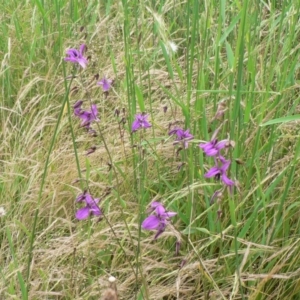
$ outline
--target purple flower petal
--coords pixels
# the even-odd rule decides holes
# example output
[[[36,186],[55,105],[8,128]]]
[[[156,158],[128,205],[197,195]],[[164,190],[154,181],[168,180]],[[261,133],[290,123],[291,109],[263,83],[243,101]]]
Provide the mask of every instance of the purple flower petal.
[[[228,140],[222,140],[216,144],[215,147],[218,151],[219,150],[225,148],[228,143]]]
[[[107,79],[105,76],[104,78],[97,83],[97,84],[102,86],[103,91],[105,92],[109,91],[109,90],[111,87],[112,81],[111,79]]]
[[[228,140],[223,140],[219,142],[218,143],[216,139],[212,140],[210,142],[204,143],[199,144],[199,147],[202,148],[202,149],[207,156],[214,156],[218,155],[221,149],[225,148],[228,142]]]
[[[146,121],[143,121],[142,126],[144,128],[150,128],[151,126],[151,125],[148,121],[144,120]]]
[[[230,186],[234,186],[235,184],[235,182],[228,178],[226,174],[224,172],[221,176],[221,178],[225,185]]]
[[[160,216],[164,214],[165,212],[165,208],[160,204],[161,205],[157,205],[155,209],[156,212],[158,216]]]
[[[139,114],[135,116],[135,119],[133,123],[132,124],[132,132],[134,132],[141,128],[150,128],[151,126],[151,124],[147,121],[148,115],[146,114]]]
[[[182,138],[187,139],[185,140],[190,140],[194,138],[194,137],[189,131],[189,129],[188,129],[185,131],[184,132],[182,136]]]
[[[91,107],[91,113],[94,121],[95,120],[97,119],[98,111],[97,106],[94,104],[92,104]]]
[[[72,48],[68,50],[67,49],[66,54],[70,56],[69,58],[67,57],[65,58],[66,60],[71,59],[75,59],[73,58],[79,57],[80,54],[79,53],[77,49]]]
[[[221,159],[221,160],[223,164],[220,168],[220,169],[222,173],[225,172],[226,172],[230,165],[231,161],[229,160]]]
[[[166,225],[167,224],[161,224],[161,226],[159,227],[157,232],[155,236],[154,235],[154,240],[155,240],[164,232]]]
[[[83,120],[82,121],[81,126],[88,126],[86,125],[90,124],[91,118],[91,113],[87,111],[82,111],[79,117]]]
[[[221,173],[220,172],[220,171],[218,167],[215,166],[213,167],[204,175],[206,178],[210,178],[215,176]]]
[[[142,223],[142,228],[148,230],[152,230],[157,228],[160,224],[160,220],[157,216],[153,215],[151,215],[145,219]]]
[[[94,204],[95,202],[96,204],[100,202],[100,198],[95,198],[94,200]]]
[[[215,177],[218,179],[222,178],[221,179],[225,185],[230,186],[236,185],[235,184],[235,182],[228,178],[226,172],[230,165],[230,160],[226,160],[224,157],[220,156],[219,155],[219,159],[223,165],[219,166],[218,165],[211,168],[204,176],[207,178]]]
[[[175,135],[177,136],[176,141],[174,144],[178,143],[178,142],[182,141],[185,149],[188,148],[188,141],[193,139],[195,137],[191,134],[190,133],[188,128],[185,132],[183,129],[179,128],[175,128],[169,132],[169,135]]]
[[[90,213],[90,211],[89,207],[85,206],[87,207],[80,208],[82,209],[77,210],[76,215],[75,215],[78,220],[82,220],[88,218]]]
[[[98,110],[96,104],[92,104],[91,107],[92,108],[88,111],[85,111],[81,109],[82,101],[78,101],[74,106],[74,112],[75,116],[79,117],[82,121],[81,126],[86,128],[90,130],[92,130],[90,127],[91,123],[94,121],[98,121],[99,119],[97,118],[98,112]]]
[[[132,124],[132,130],[133,132],[138,130],[141,126],[138,120],[135,120]]]
[[[182,136],[184,132],[183,129],[179,128],[176,128],[172,130],[169,132],[169,135],[177,135],[177,137],[181,137]]]
[[[96,216],[98,216],[102,215],[102,213],[100,209],[97,204],[93,204],[90,209],[90,213],[91,213]]]
[[[175,216],[178,214],[175,212],[165,212],[163,215],[164,218],[170,218]]]
[[[161,203],[157,202],[152,202],[150,206],[151,206],[152,212],[155,210],[154,214],[153,214],[149,216],[144,220],[142,224],[142,228],[148,230],[157,230],[157,232],[154,238],[155,239],[157,239],[159,235],[161,235],[164,231],[168,223],[168,219],[175,216],[177,213],[174,212],[170,212],[166,211],[164,207]]]
[[[73,107],[74,109],[74,115],[76,116],[80,116],[80,115],[82,111],[81,107],[83,103],[84,102],[80,100],[76,102]]]
[[[80,220],[85,219],[91,215],[98,216],[102,215],[102,214],[101,210],[97,204],[100,200],[99,198],[93,199],[93,198],[90,194],[85,191],[85,192],[79,195],[76,199],[77,202],[82,202],[84,201],[86,205],[85,207],[79,209],[76,213],[76,218]]]
[[[79,52],[81,56],[83,56],[85,51],[86,51],[86,47],[87,48],[85,44],[81,44],[83,45],[80,45]]]
[[[86,68],[88,62],[86,58],[83,55],[86,48],[86,47],[83,43],[80,47],[79,51],[76,49],[72,48],[66,51],[67,56],[65,59],[65,61],[69,61],[73,63],[78,63],[82,68]]]
[[[215,148],[215,141],[211,141],[206,143],[200,144],[199,143],[199,147],[202,148],[202,149],[207,156],[216,156],[218,153],[219,152],[218,149]]]
[[[76,202],[80,202],[84,201],[86,196],[86,192],[83,193],[77,196],[79,197],[76,198]]]
[[[85,200],[86,204],[90,206],[94,204],[94,200],[92,196],[90,194],[86,193]]]
[[[86,68],[87,64],[87,61],[84,57],[82,58],[77,59],[78,64],[83,68]]]
[[[153,208],[156,208],[158,206],[163,205],[159,202],[153,201],[155,202],[152,202],[150,206]]]

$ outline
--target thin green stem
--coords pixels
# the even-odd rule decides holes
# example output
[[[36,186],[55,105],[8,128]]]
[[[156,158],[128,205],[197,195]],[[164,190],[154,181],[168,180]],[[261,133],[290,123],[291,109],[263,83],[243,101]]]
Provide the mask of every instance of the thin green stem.
[[[64,97],[59,114],[51,141],[49,146],[49,150],[48,150],[44,167],[44,169],[40,186],[38,194],[37,203],[37,207],[34,215],[32,228],[30,236],[29,245],[28,258],[26,276],[27,286],[27,290],[29,293],[30,282],[29,284],[30,274],[30,268],[33,256],[33,249],[34,245],[37,222],[39,214],[39,209],[42,196],[43,190],[45,183],[48,169],[49,165],[50,156],[57,136],[59,125],[63,115],[65,105],[66,105],[68,101],[70,88],[73,80],[73,76],[72,76],[69,84],[65,93]]]

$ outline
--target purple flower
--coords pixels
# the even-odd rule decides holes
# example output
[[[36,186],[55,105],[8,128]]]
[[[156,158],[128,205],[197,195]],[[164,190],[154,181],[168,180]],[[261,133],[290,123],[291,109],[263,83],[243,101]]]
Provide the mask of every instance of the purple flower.
[[[221,140],[219,143],[217,139],[214,139],[209,142],[200,144],[199,143],[199,147],[202,148],[202,149],[207,156],[215,156],[219,155],[220,150],[224,148],[228,145],[228,140]]]
[[[97,148],[96,146],[91,146],[93,147],[90,147],[87,151],[86,155],[89,155],[95,152]]]
[[[82,108],[81,107],[83,103],[83,102],[84,101],[80,100],[76,102],[74,106],[74,112],[75,116],[80,116],[81,112],[82,112]]]
[[[82,68],[86,68],[88,62],[86,58],[83,56],[86,49],[86,45],[84,44],[82,44],[79,49],[79,51],[76,49],[72,48],[66,51],[67,56],[68,55],[65,59],[65,61],[69,61],[73,63],[78,63]]]
[[[231,186],[235,185],[234,181],[233,181],[227,177],[227,170],[229,167],[231,162],[229,161],[231,160],[224,160],[226,159],[221,156],[220,157],[221,164],[220,166],[216,165],[209,170],[204,176],[207,178],[215,177],[215,178],[219,180],[221,177],[221,179],[225,185],[230,186]]]
[[[189,131],[189,129],[188,128],[185,132],[183,129],[179,128],[175,128],[169,132],[169,135],[176,135],[177,137],[175,142],[174,143],[174,144],[178,143],[182,141],[184,145],[184,148],[187,149],[188,147],[188,141],[192,140],[194,137]]]
[[[151,126],[147,119],[148,119],[148,115],[143,113],[141,114],[137,114],[133,123],[132,124],[132,132],[134,132],[141,128],[150,128]]]
[[[94,121],[99,119],[97,118],[98,112],[98,110],[96,105],[94,104],[91,105],[91,110],[87,111],[83,111],[79,117],[82,119],[82,126],[85,127],[89,128],[90,124]]]
[[[97,106],[94,104],[91,105],[91,109],[88,111],[83,110],[81,107],[83,103],[83,101],[79,100],[81,101],[77,101],[74,106],[74,115],[78,117],[82,120],[81,126],[86,128],[90,130],[91,129],[90,126],[93,121],[98,121],[99,119],[97,118],[98,112]]]
[[[86,206],[77,210],[76,215],[75,215],[78,220],[82,220],[87,218],[91,215],[97,216],[101,216],[102,214],[101,210],[97,204],[100,200],[101,199],[95,199],[89,194],[85,191],[85,192],[81,194],[76,198],[76,202],[85,202]]]
[[[157,230],[157,232],[154,238],[155,239],[157,239],[159,235],[161,235],[164,231],[168,223],[168,218],[173,217],[178,213],[172,212],[167,212],[163,206],[163,205],[158,202],[152,202],[151,205],[151,209],[154,213],[146,218],[142,223],[142,228],[146,230]]]
[[[110,79],[108,79],[105,77],[98,82],[96,83],[99,85],[101,85],[104,92],[108,92],[111,87],[111,85],[113,81]]]

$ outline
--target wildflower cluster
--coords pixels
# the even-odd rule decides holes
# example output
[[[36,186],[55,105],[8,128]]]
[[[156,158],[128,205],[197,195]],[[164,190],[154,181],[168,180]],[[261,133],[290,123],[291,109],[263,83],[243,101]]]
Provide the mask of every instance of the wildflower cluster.
[[[142,114],[138,114],[135,116],[135,120],[133,121],[132,128],[132,132],[134,132],[142,128],[150,128],[151,126],[151,125],[148,121],[148,115],[143,113]]]
[[[86,50],[86,45],[84,44],[82,44],[79,49],[79,50],[72,48],[66,51],[67,56],[65,59],[65,61],[69,61],[73,63],[78,64],[83,68],[86,68],[88,62],[86,58],[84,57],[84,53]]]
[[[176,135],[176,139],[174,143],[175,144],[182,143],[185,150],[186,149],[188,148],[188,141],[192,140],[194,138],[192,134],[189,131],[189,129],[185,130],[185,131],[181,128],[175,128],[169,132],[169,135]]]
[[[111,79],[107,79],[105,76],[103,79],[96,83],[101,86],[102,86],[103,92],[106,92],[107,93],[110,89],[113,81]]]
[[[224,186],[231,189],[236,183],[227,176],[231,161],[225,158],[228,148],[233,145],[233,141],[225,140],[219,141],[216,136],[218,131],[217,129],[210,142],[202,143],[199,146],[208,157],[214,157],[214,166],[210,168],[204,176],[207,178],[214,178],[222,182]],[[177,212],[167,211],[161,203],[155,201],[150,204],[149,214],[142,223],[141,225],[144,230],[156,230],[154,238],[155,240],[164,232],[172,217],[176,216]],[[84,100],[78,100],[73,107],[74,115],[81,120],[81,127],[85,128],[88,132],[96,133],[92,126],[94,122],[99,122],[98,113],[98,109],[96,104],[90,104],[88,109],[83,109]],[[76,211],[76,219],[82,220],[92,216],[101,217],[102,211],[98,205],[100,200],[91,196],[86,190],[76,198],[76,203],[83,203],[86,205]],[[183,149],[187,149],[190,141],[194,139],[189,129],[184,129],[179,127],[175,127],[169,131],[169,135],[175,137],[174,145],[180,145],[178,152]],[[73,49],[69,49],[65,60],[85,68],[87,67],[88,60],[84,57],[84,53],[87,49],[85,45],[81,45],[79,50]],[[139,130],[147,130],[152,126],[148,119],[149,115],[143,112],[136,115],[131,127],[131,131],[133,134]],[[107,97],[109,91],[112,87],[113,81],[105,77],[96,83],[102,87],[104,93]],[[97,149],[94,145],[87,151],[87,155],[92,153]],[[219,190],[214,193],[213,198],[221,196],[223,193]],[[177,238],[176,249],[176,253],[179,253],[180,242]],[[222,112],[218,112],[218,118],[224,114],[225,108],[222,106]],[[166,113],[166,108],[163,109]],[[118,109],[116,114],[119,114]]]
[[[92,104],[90,110],[83,110],[82,107],[83,102],[84,101],[80,100],[76,102],[74,106],[74,115],[81,119],[82,121],[81,126],[85,128],[90,132],[95,131],[91,128],[91,124],[95,121],[99,121],[98,117],[97,119],[98,111],[97,106],[94,104]]]
[[[228,160],[221,154],[221,150],[225,149],[225,150],[229,148],[234,146],[234,142],[229,140],[230,139],[218,141],[216,137],[218,130],[217,130],[210,141],[206,143],[200,143],[199,146],[208,157],[213,157],[215,165],[211,168],[205,173],[204,177],[209,178],[214,178],[218,181],[221,180],[224,186],[230,188],[230,191],[232,191],[232,188],[236,183],[227,176],[227,172],[230,166],[231,162],[228,158]],[[220,197],[220,191],[218,191],[213,194],[212,201],[214,200],[214,197]]]
[[[150,212],[153,213],[144,220],[142,224],[142,228],[146,230],[157,230],[157,232],[154,238],[155,239],[157,239],[159,235],[161,235],[164,231],[168,223],[169,218],[173,217],[178,213],[174,212],[167,212],[164,207],[163,205],[158,202],[152,202],[150,206]]]
[[[87,218],[90,216],[95,216],[100,217],[102,214],[102,212],[98,205],[101,199],[94,198],[86,190],[76,198],[76,203],[84,203],[85,206],[77,210],[75,215],[78,220],[82,220]],[[74,104],[73,108],[73,112],[75,116],[81,120],[81,127],[85,128],[89,132],[95,134],[96,132],[92,127],[92,123],[100,121],[98,117],[98,109],[96,104],[91,104],[90,109],[86,110],[82,109],[83,103],[81,99]],[[65,60],[83,68],[83,69],[87,68],[88,60],[84,55],[87,49],[86,45],[82,44],[79,48],[79,50],[72,48],[66,51],[66,55]],[[108,94],[112,84],[112,80],[105,77],[96,84],[101,85],[104,93]],[[87,151],[87,155],[91,154],[97,149],[94,145]]]
[[[85,203],[85,206],[82,208],[78,209],[76,213],[76,217],[78,220],[82,220],[87,218],[91,215],[97,216],[101,216],[102,213],[100,208],[99,208],[98,204],[100,201],[100,199],[94,199],[86,190],[85,192],[81,194],[76,198],[76,202],[81,202]]]

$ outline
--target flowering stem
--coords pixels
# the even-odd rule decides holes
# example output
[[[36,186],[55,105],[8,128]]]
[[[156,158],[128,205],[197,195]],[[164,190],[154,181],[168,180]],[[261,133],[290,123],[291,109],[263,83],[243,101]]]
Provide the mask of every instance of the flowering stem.
[[[134,267],[131,262],[130,259],[128,259],[126,252],[122,245],[117,237],[117,236],[114,230],[112,225],[110,223],[104,212],[102,210],[102,215],[107,223],[116,239],[116,241],[120,248],[124,254],[125,257],[137,279],[137,273],[135,271]]]
[[[140,248],[141,232],[141,227],[142,219],[144,208],[143,198],[144,196],[144,185],[145,187],[144,180],[145,171],[144,169],[145,163],[142,146],[143,134],[143,130],[140,131],[139,140],[138,150],[139,152],[139,161],[138,159],[139,172],[138,176],[139,180],[139,189],[137,194],[138,196],[139,202],[138,200],[139,211],[138,232],[138,241],[136,255],[136,273],[138,276],[138,268],[142,268],[139,265]],[[142,276],[142,271],[141,274]]]
[[[105,148],[108,155],[110,164],[115,176],[117,183],[117,187],[120,187],[120,184],[118,174],[115,167],[110,153],[105,139],[102,131],[99,124],[97,122],[98,131],[102,140],[104,147]],[[124,214],[123,208],[122,207],[122,203],[118,189],[117,192],[117,197],[120,204],[120,209],[123,221],[128,232],[131,243],[134,245],[131,233],[125,217]],[[112,228],[112,227],[108,221],[109,220],[105,217],[106,220],[111,228],[114,235],[126,258],[126,252],[122,246],[121,245],[117,236]],[[137,281],[137,273],[134,272],[136,279]],[[130,261],[128,259],[128,261],[130,264],[131,265]]]
[[[157,155],[156,150],[147,140],[144,140],[145,144],[146,142],[148,146],[152,151],[155,156],[156,160],[156,164],[155,162],[157,172],[157,176],[159,184],[160,187],[163,186],[159,183],[161,183],[161,177],[159,168],[160,167],[158,166],[163,164],[163,162],[159,156]]]
[[[79,176],[81,189],[84,190],[82,177],[80,165],[78,155],[75,136],[72,124],[71,111],[69,97],[67,101],[68,116],[70,128],[72,140],[75,157],[78,174]],[[63,63],[64,76],[66,79],[66,73],[64,64]],[[87,187],[88,189],[88,183],[86,183]]]
[[[239,245],[237,237],[238,237],[238,231],[235,213],[235,207],[234,200],[230,194],[231,193],[228,193],[229,199],[229,208],[230,212],[231,222],[234,228],[234,246],[235,256],[236,272],[238,279],[240,288],[241,296],[242,294],[242,299],[244,299],[240,276],[239,258],[238,251]]]
[[[124,141],[124,132],[125,130],[123,125],[123,129],[121,126],[121,123],[123,123],[123,118],[124,118],[123,116],[120,122],[117,117],[118,122],[118,126],[120,135],[120,138],[122,146],[124,157],[127,157],[127,154]],[[128,170],[127,159],[126,161],[125,159],[125,171],[127,174]]]
[[[107,144],[104,135],[98,122],[96,122],[97,129],[104,146],[105,149],[108,156],[109,162],[112,170],[115,176],[116,182],[117,182],[116,187],[120,187],[120,184],[119,177],[114,164]],[[120,211],[126,228],[128,232],[131,243],[134,245],[133,239],[128,225],[125,216],[122,205],[122,201],[120,197],[119,191],[115,188],[116,189],[118,201],[120,205]],[[122,246],[121,245],[117,236],[113,230],[112,231],[118,244],[123,252],[126,258],[127,258],[126,252]],[[89,100],[92,105],[92,103],[91,98],[87,89],[86,93]],[[109,225],[111,229],[113,228],[112,227],[108,221],[108,220],[105,216],[105,219]],[[136,277],[136,282],[137,280],[137,274],[135,271],[134,273]],[[127,261],[131,264],[129,260]],[[93,111],[90,112],[93,114]]]
[[[192,183],[191,177],[194,177],[190,175],[193,169],[193,166],[191,165],[190,164],[187,153],[188,150],[183,147],[184,157],[184,159],[186,163],[186,168],[188,188],[188,198],[192,197],[186,202],[190,204],[189,220],[189,224],[192,224],[193,215],[194,201],[194,195],[193,190],[190,189],[191,181]],[[191,231],[190,233],[191,227],[189,225],[188,238],[190,241],[190,237]],[[180,205],[176,206],[179,207],[179,206]],[[192,192],[192,196],[191,194]]]

